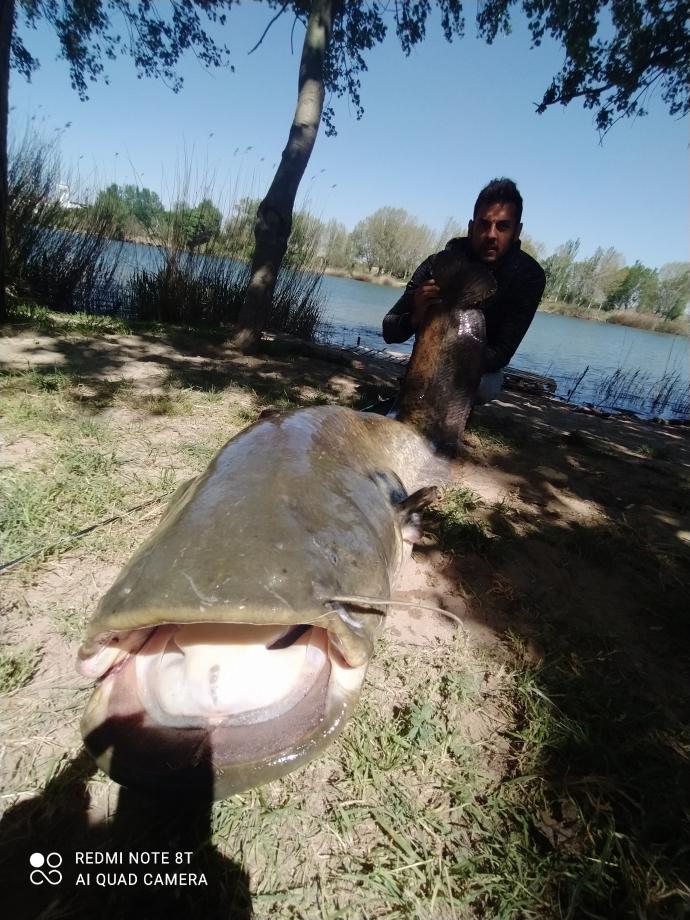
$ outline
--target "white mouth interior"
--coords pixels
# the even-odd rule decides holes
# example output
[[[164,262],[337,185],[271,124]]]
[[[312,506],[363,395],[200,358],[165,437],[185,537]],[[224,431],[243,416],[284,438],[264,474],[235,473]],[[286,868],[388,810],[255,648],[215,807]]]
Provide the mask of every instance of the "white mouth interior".
[[[273,719],[292,709],[305,697],[329,663],[327,631],[319,628],[306,628],[290,641],[289,631],[279,626],[234,625],[201,623],[181,626],[171,625],[157,628],[136,655],[136,674],[139,698],[145,710],[158,724],[177,727],[193,727],[212,724],[248,725]],[[289,641],[281,648],[283,637]]]

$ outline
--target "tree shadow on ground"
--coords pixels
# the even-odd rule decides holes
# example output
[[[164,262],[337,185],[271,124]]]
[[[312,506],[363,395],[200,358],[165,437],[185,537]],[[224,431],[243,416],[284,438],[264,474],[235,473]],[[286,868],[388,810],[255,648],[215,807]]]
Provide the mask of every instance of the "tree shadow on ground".
[[[516,647],[531,675],[531,688],[520,697],[508,740],[514,751],[538,749],[538,760],[516,790],[539,784],[541,799],[524,803],[525,833],[548,860],[560,866],[562,916],[687,917],[690,882],[687,860],[690,832],[690,664],[688,660],[690,575],[690,503],[688,434],[683,428],[654,426],[629,419],[609,422],[539,398],[509,395],[477,411],[460,475],[479,472],[503,490],[507,501],[486,502],[477,515],[486,539],[477,540],[477,526],[463,533],[445,572],[468,597],[468,618],[488,627],[508,645],[507,667],[515,667]],[[165,352],[155,358],[161,379],[210,390],[233,386],[264,387],[267,400],[319,369],[313,358],[250,360],[224,350],[218,359],[192,349],[185,356]],[[69,363],[96,374],[122,373],[148,348],[161,347],[159,338],[105,356],[88,344],[70,343]],[[26,847],[11,866],[14,878],[25,880],[34,827],[50,826],[51,803],[45,802],[34,817],[20,805],[13,809],[26,833],[2,836]],[[326,365],[319,386],[337,394],[342,369]],[[85,782],[75,784],[76,809],[83,808]],[[83,819],[74,832],[87,840],[92,832]],[[156,835],[160,832],[160,813],[147,820]],[[544,737],[529,735],[543,726]]]
[[[562,907],[567,916],[685,917],[690,909],[690,681],[690,458],[687,429],[658,427],[630,420],[611,423],[544,402],[509,396],[477,413],[460,470],[471,484],[473,475],[500,482],[504,495],[459,519],[454,548],[444,572],[468,597],[467,620],[489,628],[510,648],[505,661],[514,662],[516,652],[533,675],[534,699],[524,696],[511,742],[517,750],[535,747],[541,752],[533,770],[546,793],[542,813],[533,816],[530,832],[543,848],[544,859],[560,860],[563,868]],[[588,870],[573,869],[572,857],[585,854]],[[537,739],[534,725],[540,725],[545,734]]]
[[[345,401],[360,405],[394,389],[398,369],[390,367],[385,361],[365,360],[331,348],[284,337],[266,342],[266,352],[259,358],[245,357],[223,341],[211,341],[185,333],[171,333],[163,336],[145,335],[134,336],[66,338],[56,335],[5,341],[5,367],[23,369],[29,366],[41,373],[51,374],[58,370],[82,384],[81,391],[76,386],[71,396],[86,408],[99,411],[112,405],[123,386],[140,384],[170,388],[192,388],[205,392],[241,389],[253,392],[263,404],[296,405],[304,400],[303,391],[310,388],[321,392],[323,399]]]
[[[248,876],[240,864],[223,857],[211,842],[211,797],[203,792],[144,797],[122,788],[113,817],[93,825],[89,819],[90,798],[87,784],[97,767],[84,749],[50,780],[41,796],[15,804],[0,822],[0,862],[3,878],[3,901],[6,914],[18,920],[94,917],[114,918],[216,918],[226,920],[250,920],[252,913]],[[33,853],[60,854],[60,879],[48,872],[48,864],[32,879],[30,858]],[[154,879],[157,873],[188,873],[187,879],[162,884]],[[202,873],[207,884],[188,884],[192,873],[198,882]],[[77,862],[77,853],[87,854],[93,863]],[[155,854],[168,853],[170,862],[163,865]],[[52,885],[42,873],[59,882]],[[98,862],[106,856],[117,861]],[[130,853],[141,862],[132,861]]]

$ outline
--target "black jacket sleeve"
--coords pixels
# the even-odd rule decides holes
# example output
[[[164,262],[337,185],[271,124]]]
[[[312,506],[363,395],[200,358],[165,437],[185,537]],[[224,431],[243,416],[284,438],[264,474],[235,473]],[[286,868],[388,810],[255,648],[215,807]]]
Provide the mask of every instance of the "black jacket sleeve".
[[[545,288],[545,275],[538,263],[533,262],[531,269],[515,279],[510,291],[506,292],[506,310],[493,333],[489,333],[487,346],[485,351],[483,371],[487,373],[494,372],[508,365],[530,326],[536,312]],[[487,328],[493,324],[487,315]]]
[[[410,327],[410,318],[413,308],[413,296],[416,289],[433,278],[433,262],[434,256],[430,256],[416,269],[407,285],[403,294],[383,319],[382,333],[385,342],[389,344],[404,342],[416,332]]]

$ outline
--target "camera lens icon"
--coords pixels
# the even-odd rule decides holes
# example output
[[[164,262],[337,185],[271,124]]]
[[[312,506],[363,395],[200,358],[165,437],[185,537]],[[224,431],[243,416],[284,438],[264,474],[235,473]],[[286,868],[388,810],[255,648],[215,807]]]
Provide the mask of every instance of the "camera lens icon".
[[[33,852],[29,858],[29,862],[33,869],[29,875],[31,883],[35,885],[41,885],[45,883],[52,885],[58,885],[62,880],[62,873],[57,869],[62,865],[63,859],[59,853],[55,852],[51,852],[45,855],[39,852]],[[42,869],[47,865],[47,870]]]

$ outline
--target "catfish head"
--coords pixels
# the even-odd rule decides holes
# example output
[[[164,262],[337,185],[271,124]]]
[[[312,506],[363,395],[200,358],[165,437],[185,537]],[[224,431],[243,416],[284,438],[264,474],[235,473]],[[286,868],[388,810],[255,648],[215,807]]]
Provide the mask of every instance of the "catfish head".
[[[318,407],[260,421],[231,440],[214,459],[205,474],[178,492],[156,531],[137,552],[100,603],[78,657],[78,671],[98,682],[81,721],[85,744],[103,770],[124,785],[156,790],[191,789],[216,799],[278,777],[315,757],[341,730],[357,702],[384,613],[372,597],[385,603],[404,554],[404,542],[416,539],[417,512],[436,495],[433,486],[410,493],[403,482],[404,466],[417,467],[430,456],[423,440],[399,422],[338,407]]]

